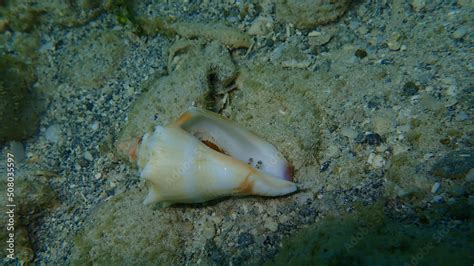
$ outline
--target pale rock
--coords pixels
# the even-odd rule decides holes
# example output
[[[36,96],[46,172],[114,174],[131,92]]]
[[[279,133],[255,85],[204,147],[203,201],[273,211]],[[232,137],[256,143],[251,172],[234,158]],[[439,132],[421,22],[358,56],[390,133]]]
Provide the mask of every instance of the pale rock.
[[[462,26],[463,27],[458,28],[452,35],[453,38],[457,40],[458,40],[462,39],[467,33],[469,31],[465,28],[467,27]]]
[[[248,34],[252,35],[261,36],[266,35],[273,27],[273,19],[270,17],[262,16],[258,16],[254,21],[248,30]]]
[[[25,156],[25,150],[24,145],[20,142],[15,141],[11,141],[10,144],[10,150],[9,152],[13,154],[15,156],[15,160],[16,162],[20,162],[24,160]]]
[[[390,50],[395,51],[400,49],[401,47],[401,43],[400,41],[401,37],[400,33],[396,32],[395,33],[394,32],[388,41],[387,44]]]
[[[83,155],[84,159],[86,159],[88,161],[93,161],[93,157],[91,153],[89,151],[85,151]]]
[[[279,219],[279,223],[280,223],[282,224],[287,222],[290,218],[286,215],[282,215],[277,219]]]
[[[54,124],[50,126],[49,126],[46,131],[45,136],[48,141],[54,143],[58,143],[60,139],[60,129],[59,125]]]
[[[438,182],[437,182],[435,183],[434,183],[431,189],[431,193],[437,193],[439,190],[441,186],[442,185]]]
[[[352,140],[356,138],[358,134],[356,130],[355,130],[351,127],[343,127],[341,130],[341,134],[346,137]]]
[[[371,153],[368,158],[367,163],[373,167],[374,168],[380,168],[386,165],[384,164],[386,163],[384,159],[381,155],[373,153]]]
[[[264,228],[265,228],[273,232],[276,232],[278,229],[278,224],[270,218],[266,219],[266,220],[264,224]]]
[[[327,44],[333,37],[334,33],[325,31],[326,32],[317,31],[313,31],[308,34],[308,40],[310,45],[314,47],[321,46]]]

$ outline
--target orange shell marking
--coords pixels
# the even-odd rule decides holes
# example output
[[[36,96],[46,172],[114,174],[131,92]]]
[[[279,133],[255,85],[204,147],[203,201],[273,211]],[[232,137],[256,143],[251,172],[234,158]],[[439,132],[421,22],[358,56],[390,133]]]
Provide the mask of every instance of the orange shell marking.
[[[192,114],[189,112],[184,113],[176,122],[174,122],[175,127],[176,126],[180,126],[188,121],[192,118]]]

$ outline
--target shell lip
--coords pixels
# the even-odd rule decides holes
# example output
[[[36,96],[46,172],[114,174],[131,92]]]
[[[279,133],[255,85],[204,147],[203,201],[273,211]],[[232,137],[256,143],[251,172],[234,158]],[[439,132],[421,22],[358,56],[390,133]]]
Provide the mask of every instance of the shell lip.
[[[138,151],[139,147],[142,142],[143,138],[143,136],[141,137],[139,137],[132,140],[131,141],[129,148],[129,158],[131,162],[135,162],[137,159]]]
[[[293,181],[294,173],[294,166],[290,164],[288,164],[286,168],[284,170],[284,175],[283,173],[284,179],[284,180],[291,181]]]

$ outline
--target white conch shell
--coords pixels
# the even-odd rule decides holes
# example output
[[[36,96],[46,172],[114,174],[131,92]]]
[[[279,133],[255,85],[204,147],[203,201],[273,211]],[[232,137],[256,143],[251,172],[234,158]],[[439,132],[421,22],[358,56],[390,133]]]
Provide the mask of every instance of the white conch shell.
[[[267,149],[272,150],[277,154],[268,154],[286,162],[277,150],[270,144],[225,119],[225,123],[211,116],[204,111],[193,109],[185,114],[174,124],[167,127],[157,126],[152,134],[145,134],[137,151],[137,163],[142,176],[150,185],[150,190],[144,202],[146,204],[161,202],[166,204],[181,203],[195,203],[202,202],[225,196],[242,195],[279,196],[296,191],[296,185],[292,182],[285,180],[285,174],[280,173],[276,176],[271,175],[272,171],[277,172],[268,167],[263,172],[242,160],[228,155],[239,155],[240,149],[237,144],[257,146],[252,150],[253,156],[262,154],[267,156]],[[201,134],[213,132],[209,135],[218,136],[217,151],[207,146],[196,136],[190,133],[199,131]],[[228,130],[238,132],[230,136],[224,136]],[[226,129],[227,123],[231,123],[231,127]],[[226,154],[222,153],[221,144],[223,149]],[[267,157],[263,158],[257,157],[268,161]],[[242,129],[244,133],[237,133]],[[212,125],[210,129],[206,127]],[[248,137],[252,137],[249,141]]]

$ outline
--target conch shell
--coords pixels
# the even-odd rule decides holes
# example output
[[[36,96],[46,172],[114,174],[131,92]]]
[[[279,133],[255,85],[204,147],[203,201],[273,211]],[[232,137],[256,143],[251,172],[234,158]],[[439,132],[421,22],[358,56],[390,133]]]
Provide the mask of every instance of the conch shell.
[[[276,150],[274,146],[234,123],[214,113],[196,108],[192,108],[184,114],[174,123],[166,127],[156,126],[154,132],[145,134],[141,140],[137,142],[137,149],[130,152],[136,153],[137,162],[141,177],[145,179],[150,185],[149,192],[145,199],[144,204],[159,202],[168,205],[176,203],[199,203],[225,196],[240,195],[281,196],[296,191],[296,185],[291,181],[291,168],[281,154]]]

